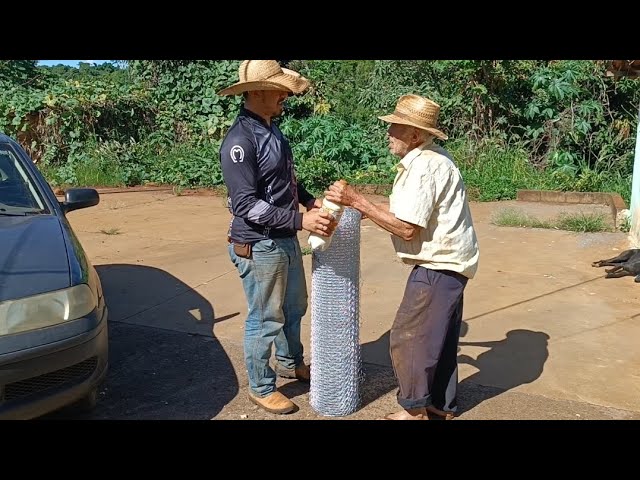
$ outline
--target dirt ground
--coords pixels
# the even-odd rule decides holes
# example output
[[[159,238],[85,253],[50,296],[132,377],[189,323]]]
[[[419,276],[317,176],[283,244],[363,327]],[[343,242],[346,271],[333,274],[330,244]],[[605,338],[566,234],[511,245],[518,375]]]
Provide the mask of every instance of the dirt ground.
[[[223,197],[144,189],[122,193],[102,191],[100,206],[69,213],[70,222],[100,275],[110,309],[111,366],[98,408],[86,418],[260,419],[325,419],[310,407],[308,385],[282,380],[281,388],[300,408],[294,415],[278,416],[263,412],[248,401],[242,346],[246,303],[238,277],[228,257],[225,240],[229,216]],[[591,267],[592,261],[615,255],[628,247],[623,233],[578,234],[564,231],[493,226],[490,218],[502,208],[515,206],[553,217],[567,206],[525,205],[520,202],[472,203],[481,252],[479,274],[468,285],[465,298],[464,322],[460,348],[460,419],[640,419],[640,313],[639,286],[632,278],[604,279],[604,270]],[[388,234],[367,219],[361,225],[361,306],[360,339],[366,379],[362,387],[362,407],[344,419],[374,419],[396,409],[395,384],[388,354],[388,334],[409,270],[394,255]],[[310,356],[310,308],[303,320],[303,340],[308,360]],[[311,255],[304,257],[308,286],[311,282]],[[596,212],[599,206],[570,206]],[[301,245],[306,245],[306,234],[300,234]]]

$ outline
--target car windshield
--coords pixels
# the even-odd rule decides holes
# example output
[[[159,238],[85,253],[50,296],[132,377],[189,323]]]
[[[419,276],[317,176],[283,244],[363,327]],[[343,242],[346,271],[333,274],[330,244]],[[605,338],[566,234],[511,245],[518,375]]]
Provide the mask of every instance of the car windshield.
[[[0,143],[0,216],[23,215],[46,213],[47,209],[41,195],[37,191],[36,186],[29,176],[26,170],[14,151],[6,144]]]

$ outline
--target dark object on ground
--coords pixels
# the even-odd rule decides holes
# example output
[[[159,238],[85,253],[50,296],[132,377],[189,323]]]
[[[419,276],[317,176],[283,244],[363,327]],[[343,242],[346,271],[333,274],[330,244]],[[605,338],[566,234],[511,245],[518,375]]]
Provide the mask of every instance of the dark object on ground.
[[[618,256],[608,259],[600,260],[592,263],[593,268],[594,267],[610,266],[614,268],[605,269],[606,274],[605,278],[617,278],[625,276],[635,276],[635,282],[640,283],[640,249],[631,249],[623,252]]]

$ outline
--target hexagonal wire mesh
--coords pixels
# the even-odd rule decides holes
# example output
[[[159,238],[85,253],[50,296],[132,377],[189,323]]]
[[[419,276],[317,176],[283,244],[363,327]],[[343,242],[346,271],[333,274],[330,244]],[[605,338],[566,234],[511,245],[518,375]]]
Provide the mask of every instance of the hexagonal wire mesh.
[[[314,250],[312,258],[311,317],[311,369],[310,404],[315,411],[325,416],[343,416],[355,412],[360,404],[360,388],[363,378],[359,337],[360,309],[360,233],[361,213],[351,208],[346,208],[343,212],[330,244],[325,251]]]

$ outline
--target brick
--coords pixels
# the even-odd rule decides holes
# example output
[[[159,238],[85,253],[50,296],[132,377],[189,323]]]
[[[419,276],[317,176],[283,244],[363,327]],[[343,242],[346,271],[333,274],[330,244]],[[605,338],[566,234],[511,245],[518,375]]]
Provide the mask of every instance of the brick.
[[[551,203],[565,203],[565,196],[566,198],[565,192],[553,191],[541,191],[541,201]]]
[[[518,190],[516,199],[518,201],[535,202],[539,202],[541,198],[541,192],[536,190]]]

